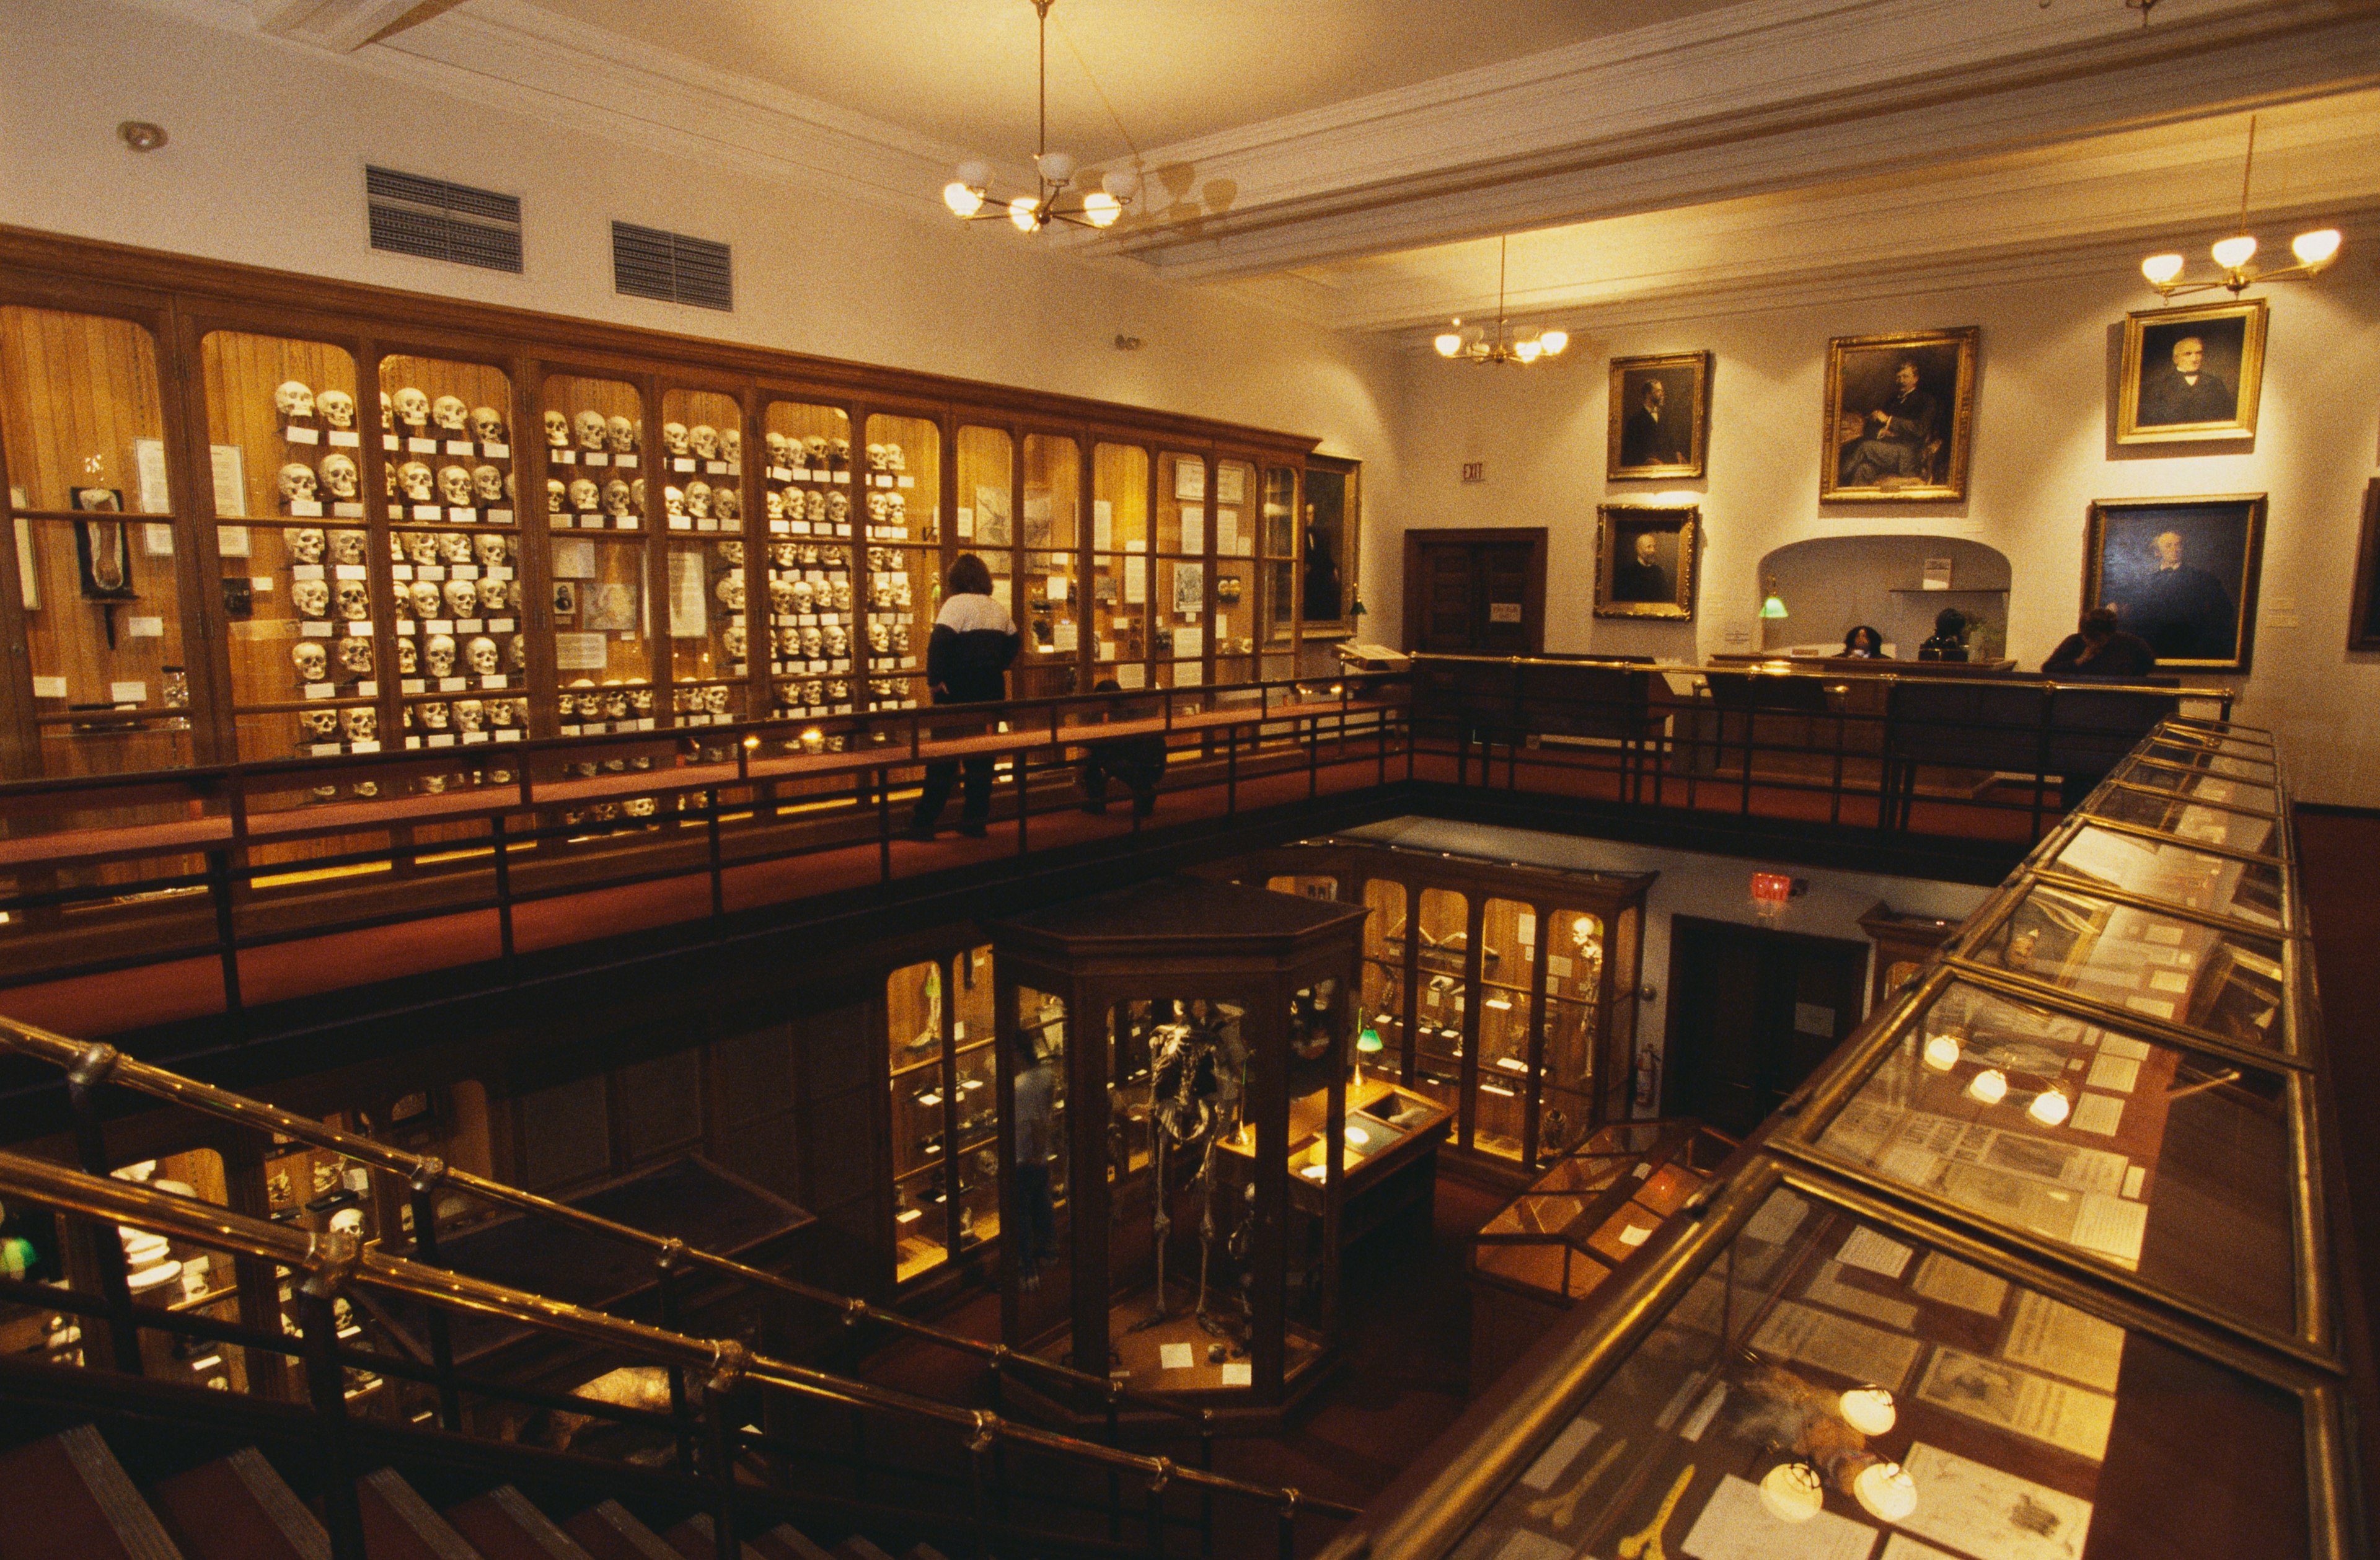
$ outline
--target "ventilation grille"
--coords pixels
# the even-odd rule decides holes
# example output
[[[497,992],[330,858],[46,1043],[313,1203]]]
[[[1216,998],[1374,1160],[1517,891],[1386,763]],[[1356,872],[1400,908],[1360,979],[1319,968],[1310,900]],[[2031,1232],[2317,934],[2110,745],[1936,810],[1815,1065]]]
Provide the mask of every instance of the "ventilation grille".
[[[727,245],[614,221],[613,225],[615,289],[620,294],[722,311],[733,309],[731,249]]]
[[[370,246],[378,250],[516,274],[523,270],[520,200],[453,183],[367,166],[367,189]]]

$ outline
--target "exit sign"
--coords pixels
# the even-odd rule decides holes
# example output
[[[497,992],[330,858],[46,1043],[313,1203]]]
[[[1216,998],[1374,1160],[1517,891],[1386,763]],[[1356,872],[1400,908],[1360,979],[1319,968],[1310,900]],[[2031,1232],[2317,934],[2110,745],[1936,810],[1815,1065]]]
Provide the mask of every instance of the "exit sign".
[[[1461,467],[1463,483],[1485,482],[1485,461],[1464,462]]]

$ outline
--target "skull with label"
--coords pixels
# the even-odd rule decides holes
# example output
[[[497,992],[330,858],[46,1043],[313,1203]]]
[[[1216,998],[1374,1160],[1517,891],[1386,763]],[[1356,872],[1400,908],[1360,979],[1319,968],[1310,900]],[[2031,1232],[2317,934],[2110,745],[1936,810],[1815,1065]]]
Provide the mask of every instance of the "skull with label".
[[[715,715],[729,713],[732,689],[725,685],[712,685],[700,690],[705,710]]]
[[[438,474],[439,489],[444,503],[453,507],[471,507],[474,502],[472,479],[468,470],[457,465],[449,465],[441,469]]]
[[[781,520],[786,517],[786,503],[788,495],[784,490],[772,488],[767,491],[765,504],[766,517],[772,520]]]
[[[485,636],[475,636],[468,641],[464,651],[466,660],[472,673],[483,676],[497,676],[500,671],[500,658],[499,648],[494,639]]]
[[[741,517],[740,494],[737,488],[727,486],[721,486],[715,490],[713,502],[717,516],[723,522],[735,522],[740,524]]]
[[[326,543],[325,532],[319,528],[306,527],[288,531],[287,550],[293,562],[307,565],[319,564],[323,561]]]
[[[292,420],[311,419],[315,412],[316,399],[312,388],[301,382],[291,380],[281,384],[276,389],[274,396],[276,408],[285,419]]]
[[[867,631],[868,646],[871,652],[881,654],[889,652],[890,646],[889,628],[882,621],[871,621],[868,626]]]
[[[743,627],[729,626],[722,633],[722,649],[727,659],[740,664],[747,657],[747,632]]]
[[[339,718],[337,711],[326,708],[309,708],[299,713],[305,736],[315,743],[336,740],[339,727]]]
[[[706,424],[698,424],[687,430],[686,440],[687,448],[695,457],[705,460],[716,460],[721,458],[721,439],[717,429]]]
[[[781,570],[789,570],[796,567],[799,555],[797,545],[791,542],[773,542],[769,544],[768,553],[771,567]]]
[[[634,453],[637,448],[638,425],[624,416],[614,416],[608,420],[606,426],[606,439],[612,452],[617,454]]]
[[[405,387],[398,390],[393,399],[396,420],[407,429],[419,433],[426,428],[430,420],[431,408],[430,399],[424,392],[415,387]]]
[[[508,537],[499,533],[480,533],[473,536],[473,544],[478,562],[484,567],[492,568],[507,566],[510,556],[510,544]]]
[[[436,398],[431,408],[431,421],[443,432],[459,434],[468,432],[469,408],[463,400],[451,395],[444,395]]]
[[[435,478],[430,467],[419,461],[407,461],[398,468],[398,481],[407,501],[414,503],[428,503],[433,499]]]
[[[601,500],[603,513],[613,518],[627,518],[630,514],[631,491],[628,482],[614,477],[603,485]]]
[[[864,452],[868,470],[872,472],[882,472],[889,469],[886,461],[886,445],[872,443],[866,445]]]
[[[787,469],[795,464],[793,441],[786,435],[773,432],[764,433],[764,441],[770,466]]]
[[[512,727],[517,724],[520,713],[516,709],[514,700],[501,700],[488,701],[487,707],[488,725],[493,729],[503,729]]]
[[[823,629],[823,641],[826,653],[832,658],[842,658],[849,653],[849,639],[847,630],[841,626],[830,625]]]
[[[601,489],[592,479],[581,477],[569,483],[569,501],[571,508],[582,514],[600,513],[601,502]]]
[[[571,435],[570,422],[566,415],[557,409],[547,409],[542,419],[547,446],[552,449],[564,449],[569,447]]]
[[[397,640],[399,676],[413,676],[419,672],[419,655],[416,641],[407,636]]]
[[[507,444],[507,428],[501,414],[492,408],[480,407],[470,410],[468,420],[473,436],[483,445],[503,445]]]
[[[472,469],[471,484],[474,496],[479,503],[490,505],[500,504],[505,497],[504,472],[492,465],[482,464]]]
[[[328,652],[320,640],[300,640],[292,646],[291,656],[299,682],[304,684],[320,683],[325,680],[328,671]]]
[[[370,638],[351,635],[338,641],[338,659],[344,670],[358,677],[370,677],[373,668],[373,646]]]
[[[688,431],[685,423],[674,421],[667,421],[662,425],[662,433],[664,454],[674,457],[685,457],[689,454]]]
[[[342,431],[354,429],[357,419],[357,404],[352,395],[341,390],[328,388],[315,396],[316,408],[330,428]]]
[[[603,451],[606,447],[608,422],[603,414],[599,411],[589,409],[579,412],[572,421],[578,447],[584,451]]]
[[[297,580],[291,587],[291,600],[302,617],[309,619],[323,619],[329,615],[330,592],[328,585],[323,580]]]
[[[824,518],[829,521],[839,525],[848,521],[850,515],[850,498],[844,491],[837,490],[826,495],[823,503]]]
[[[814,625],[802,627],[799,630],[801,653],[806,658],[816,660],[823,654],[823,643],[821,628]]]
[[[419,721],[424,729],[432,732],[443,732],[449,728],[451,720],[450,707],[445,701],[433,701],[421,704],[419,708]]]
[[[454,619],[469,619],[479,615],[479,592],[477,581],[469,579],[451,579],[443,584],[443,616]]]
[[[546,481],[547,506],[549,514],[556,515],[565,513],[568,506],[567,489],[564,481],[558,478],[549,477]]]
[[[359,484],[359,471],[353,458],[346,454],[334,451],[325,456],[322,463],[319,475],[321,484],[331,498],[337,500],[352,500],[357,497]]]
[[[351,706],[341,711],[341,723],[345,738],[351,742],[368,742],[377,740],[377,713],[371,706]]]
[[[365,620],[370,615],[368,588],[365,582],[358,580],[342,580],[336,586],[336,599],[339,615],[344,620],[353,622]]]
[[[463,565],[470,563],[472,556],[470,533],[448,531],[437,533],[440,556],[443,562],[448,565]]]
[[[698,519],[710,518],[712,515],[713,490],[710,484],[700,480],[688,481],[685,490],[685,506],[687,517]]]
[[[429,676],[443,678],[455,675],[456,650],[455,641],[450,636],[442,633],[431,636],[424,647],[424,661]]]
[[[480,609],[483,615],[493,615],[503,612],[511,602],[517,588],[516,582],[496,579],[481,579],[477,587]]]
[[[822,469],[829,464],[830,445],[828,439],[822,436],[812,435],[805,438],[801,442],[806,464],[811,468]]]
[[[719,430],[719,458],[727,462],[740,464],[742,457],[741,429],[731,427]]]
[[[746,591],[745,582],[741,574],[732,573],[722,577],[715,588],[715,594],[725,609],[731,612],[740,613],[746,609]]]
[[[435,566],[439,561],[437,535],[428,532],[411,532],[405,535],[404,540],[408,559],[414,566]]]
[[[439,584],[430,581],[418,579],[408,587],[408,596],[415,616],[424,622],[438,620],[442,615],[442,597]]]
[[[278,475],[278,488],[285,504],[314,501],[317,492],[317,478],[313,468],[301,462],[292,462],[283,466]]]
[[[368,541],[366,533],[358,530],[342,530],[331,532],[328,539],[329,557],[334,565],[360,567],[365,563]]]
[[[674,486],[664,486],[664,506],[666,516],[671,518],[686,518],[686,497],[683,490]]]
[[[836,437],[829,440],[829,453],[832,463],[837,467],[847,467],[850,462],[852,448],[850,441],[847,437]]]
[[[474,733],[481,731],[484,725],[485,713],[482,701],[476,700],[455,701],[452,713],[455,728],[463,733]]]

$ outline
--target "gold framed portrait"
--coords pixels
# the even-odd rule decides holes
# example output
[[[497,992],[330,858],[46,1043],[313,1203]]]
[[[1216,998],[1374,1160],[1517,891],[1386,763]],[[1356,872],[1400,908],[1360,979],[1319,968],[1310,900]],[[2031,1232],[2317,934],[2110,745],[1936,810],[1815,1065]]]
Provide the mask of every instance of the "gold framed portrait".
[[[1980,326],[1832,339],[1829,344],[1822,433],[1821,501],[1961,501],[1966,497],[1973,433],[1973,400]]]
[[[1607,479],[1614,481],[1698,479],[1705,477],[1712,354],[1706,350],[1664,355],[1611,359],[1609,368]]]
[[[1699,507],[1689,506],[1600,505],[1593,613],[1597,617],[1688,620],[1694,616],[1695,555],[1699,527]]]
[[[2252,299],[2127,313],[2115,431],[2118,444],[2148,444],[2252,439],[2256,429],[2268,311],[2265,299]]]

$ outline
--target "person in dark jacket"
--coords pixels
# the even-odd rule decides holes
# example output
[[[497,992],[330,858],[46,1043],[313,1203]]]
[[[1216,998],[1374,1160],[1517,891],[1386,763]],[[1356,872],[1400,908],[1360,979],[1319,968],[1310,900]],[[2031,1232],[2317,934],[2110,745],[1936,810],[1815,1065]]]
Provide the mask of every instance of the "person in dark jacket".
[[[1164,736],[1155,733],[1089,742],[1082,762],[1081,781],[1087,797],[1082,808],[1088,813],[1105,813],[1109,778],[1121,779],[1133,795],[1135,818],[1146,818],[1153,814],[1157,786],[1167,763],[1168,750]],[[1126,706],[1102,711],[1102,719],[1145,719],[1144,713]],[[1111,677],[1097,683],[1095,692],[1121,692],[1120,685]]]
[[[929,638],[926,675],[932,701],[937,705],[999,701],[1006,697],[1005,672],[1021,650],[1021,639],[1010,615],[992,599],[990,571],[980,557],[967,553],[953,562],[947,578],[945,598]],[[962,766],[956,760],[929,763],[908,832],[912,838],[930,839]],[[965,791],[958,833],[978,838],[986,834],[995,759],[988,754],[965,759]]]
[[[2140,676],[2155,671],[2157,654],[2146,640],[2119,628],[2118,612],[2104,605],[2085,615],[2078,633],[2066,637],[2043,664],[2042,672],[2048,676]]]

